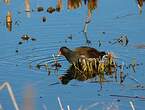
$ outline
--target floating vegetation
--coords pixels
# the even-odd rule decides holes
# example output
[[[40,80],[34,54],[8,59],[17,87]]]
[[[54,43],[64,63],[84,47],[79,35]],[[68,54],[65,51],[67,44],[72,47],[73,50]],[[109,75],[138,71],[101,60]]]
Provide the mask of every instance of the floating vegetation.
[[[24,35],[20,38],[24,41],[26,41],[30,39],[30,35],[29,37],[27,34]]]
[[[26,34],[24,34],[21,38],[21,42],[20,40],[18,44],[20,45],[24,43],[26,41],[33,40],[31,41],[36,41],[36,39]]]
[[[55,12],[55,8],[51,7],[50,6],[47,10],[48,13],[52,13]]]
[[[52,55],[51,57],[47,57],[34,60],[33,60],[29,63],[29,67],[32,69],[42,70],[47,71],[48,75],[50,75],[51,71],[56,72],[62,67],[61,63],[59,62],[64,60],[60,59],[57,58],[60,58],[56,55]]]
[[[22,45],[24,43],[30,41],[34,41],[32,42],[36,41],[36,38],[34,38],[26,34],[24,34],[21,38],[19,42],[18,41],[18,45]],[[18,53],[19,51],[19,49],[16,49],[15,52]]]
[[[37,8],[37,12],[41,12],[44,11],[44,8],[40,6],[38,7]]]
[[[119,38],[115,39],[112,40],[114,41],[109,41],[109,43],[113,45],[117,43],[121,45],[122,46],[127,46],[127,45],[129,41],[127,35],[123,35],[125,36],[120,36]]]
[[[12,13],[9,11],[8,10],[6,17],[6,26],[9,32],[12,30]]]

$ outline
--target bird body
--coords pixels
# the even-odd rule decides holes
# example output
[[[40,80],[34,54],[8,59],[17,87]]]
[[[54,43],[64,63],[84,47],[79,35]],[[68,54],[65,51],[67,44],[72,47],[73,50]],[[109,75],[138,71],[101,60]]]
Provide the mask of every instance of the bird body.
[[[68,61],[69,63],[73,64],[78,61],[78,60],[80,57],[91,58],[102,58],[106,53],[105,52],[101,52],[95,49],[95,48],[84,46],[80,46],[82,47],[78,47],[73,50],[70,49],[66,47],[61,47],[59,51],[59,54],[64,56]]]

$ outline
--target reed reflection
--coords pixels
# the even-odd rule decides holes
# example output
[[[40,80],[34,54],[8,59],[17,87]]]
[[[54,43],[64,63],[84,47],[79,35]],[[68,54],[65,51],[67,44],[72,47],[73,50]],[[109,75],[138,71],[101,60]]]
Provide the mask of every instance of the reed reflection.
[[[30,17],[30,1],[29,0],[25,0],[25,9],[27,17]]]
[[[78,8],[82,6],[82,0],[69,0],[67,1],[68,7],[68,9],[72,10]]]
[[[6,27],[10,33],[11,29],[12,31],[12,13],[9,11],[8,10],[6,17]]]
[[[88,0],[88,17],[89,17],[92,15],[92,11],[96,9],[97,7],[97,0]]]
[[[76,9],[82,6],[82,0],[68,0],[67,3],[68,7],[67,5],[68,9],[72,10],[75,9]],[[88,13],[90,16],[92,12],[97,6],[97,0],[84,0],[84,4],[87,5],[88,9]]]
[[[139,10],[139,14],[142,14],[142,10],[143,4],[145,1],[145,0],[137,0]]]
[[[8,5],[10,4],[10,0],[4,0],[4,3]]]
[[[62,0],[57,0],[56,11],[60,12],[62,9],[63,5],[62,4]]]

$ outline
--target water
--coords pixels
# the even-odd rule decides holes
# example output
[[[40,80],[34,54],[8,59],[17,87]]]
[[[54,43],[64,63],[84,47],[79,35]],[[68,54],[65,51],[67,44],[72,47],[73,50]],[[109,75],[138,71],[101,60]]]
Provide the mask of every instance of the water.
[[[59,110],[60,108],[57,99],[59,96],[65,109],[68,104],[72,110],[76,110],[80,107],[85,108],[91,107],[92,103],[94,106],[89,110],[119,110],[132,109],[129,103],[130,100],[133,100],[136,109],[143,109],[145,104],[144,100],[132,98],[111,97],[110,95],[140,96],[144,98],[144,90],[140,90],[140,88],[136,88],[137,83],[128,77],[125,80],[121,86],[118,77],[118,83],[112,78],[113,82],[107,82],[103,84],[103,88],[100,92],[100,83],[89,83],[89,81],[81,81],[73,80],[67,85],[62,85],[58,79],[65,71],[69,66],[68,62],[63,57],[57,60],[63,59],[60,62],[62,66],[58,72],[51,70],[51,73],[48,77],[48,72],[44,68],[39,70],[35,66],[44,59],[41,58],[53,58],[52,55],[57,54],[60,47],[65,46],[72,48],[84,45],[87,45],[85,36],[82,31],[83,31],[85,20],[88,14],[87,6],[82,3],[82,7],[74,10],[67,10],[66,1],[63,1],[63,7],[61,11],[50,14],[46,11],[49,6],[56,7],[56,0],[51,0],[47,1],[43,0],[30,1],[30,7],[34,12],[31,11],[29,16],[25,11],[25,6],[24,2],[19,0],[11,1],[9,5],[5,4],[2,0],[0,2],[0,32],[1,36],[0,47],[0,84],[7,80],[11,85],[19,107],[23,109],[25,105],[24,104],[26,93],[26,87],[30,86],[33,92],[32,99],[32,105],[34,110],[43,110],[45,105],[48,110]],[[97,48],[98,50],[111,51],[118,57],[124,60],[119,60],[120,63],[124,62],[128,64],[131,63],[133,58],[136,58],[137,63],[143,63],[143,65],[138,66],[136,70],[135,74],[132,69],[125,71],[136,79],[144,86],[144,79],[145,75],[144,70],[144,63],[145,59],[144,56],[145,52],[144,48],[138,49],[134,46],[144,44],[144,40],[145,30],[144,25],[145,11],[143,6],[143,13],[139,15],[137,4],[135,1],[125,0],[99,0],[96,8],[92,13],[91,21],[88,25],[87,36],[91,42],[90,46]],[[0,103],[4,110],[13,110],[14,107],[6,89],[0,92]],[[108,42],[120,37],[122,35],[127,35],[129,41],[128,45],[124,47],[117,43],[113,45],[109,44]],[[12,32],[7,31],[5,18],[8,11],[11,11],[12,15]],[[27,41],[22,41],[21,37],[24,35],[28,35],[31,37],[36,39],[36,41],[29,40]],[[35,11],[38,6],[42,6],[45,10],[41,12]],[[44,15],[46,18],[46,22],[41,21]],[[99,47],[98,43],[99,39],[103,44]],[[68,38],[72,36],[72,40]],[[18,42],[22,42],[21,46]]]

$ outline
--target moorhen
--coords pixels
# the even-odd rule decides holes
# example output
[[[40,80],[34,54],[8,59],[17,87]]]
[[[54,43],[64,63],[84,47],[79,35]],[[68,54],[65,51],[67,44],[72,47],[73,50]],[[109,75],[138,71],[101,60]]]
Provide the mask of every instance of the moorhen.
[[[63,55],[68,61],[69,63],[74,64],[76,63],[74,62],[77,62],[79,58],[83,56],[83,57],[88,58],[102,58],[106,53],[103,51],[101,51],[101,52],[95,49],[95,48],[84,46],[79,47],[75,48],[75,50],[72,50],[66,47],[61,47],[59,51],[59,55]]]

